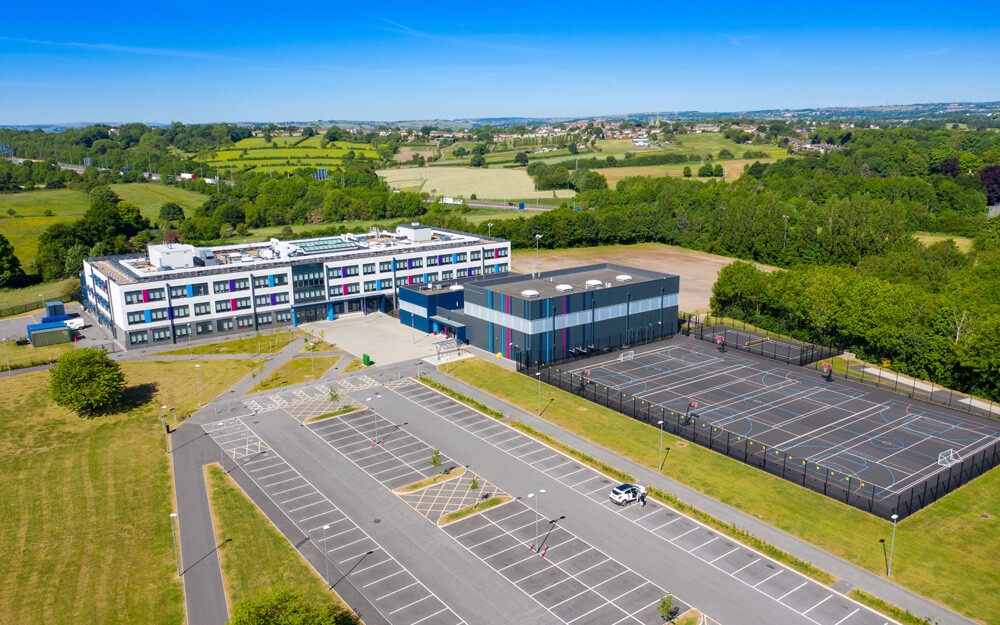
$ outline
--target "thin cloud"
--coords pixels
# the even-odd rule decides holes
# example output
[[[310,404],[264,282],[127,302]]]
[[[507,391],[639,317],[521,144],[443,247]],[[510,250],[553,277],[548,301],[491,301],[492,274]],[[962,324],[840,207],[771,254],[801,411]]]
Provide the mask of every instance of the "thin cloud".
[[[32,45],[78,49],[100,51],[126,54],[183,58],[192,58],[208,60],[236,60],[231,58],[218,55],[209,54],[198,51],[130,46],[110,43],[64,42],[6,37],[0,37],[0,40]]]
[[[727,38],[732,46],[739,46],[746,42],[753,41],[760,38],[756,35],[748,35],[740,36],[734,35],[727,33],[721,33],[723,37]]]
[[[542,52],[539,49],[502,43],[496,43],[482,39],[460,38],[441,36],[418,30],[397,22],[375,15],[370,15],[371,18],[387,24],[390,28],[381,27],[381,30],[411,36],[417,38],[451,44],[466,46],[473,46],[486,49],[505,50],[519,52]]]

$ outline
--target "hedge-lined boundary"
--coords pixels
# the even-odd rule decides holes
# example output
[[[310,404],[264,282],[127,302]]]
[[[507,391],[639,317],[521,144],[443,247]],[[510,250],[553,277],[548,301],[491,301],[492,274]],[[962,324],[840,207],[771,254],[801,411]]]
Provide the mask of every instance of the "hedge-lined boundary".
[[[849,597],[870,608],[905,625],[931,625],[933,622],[930,617],[921,618],[916,616],[909,611],[901,608],[859,589],[854,589],[847,593]]]

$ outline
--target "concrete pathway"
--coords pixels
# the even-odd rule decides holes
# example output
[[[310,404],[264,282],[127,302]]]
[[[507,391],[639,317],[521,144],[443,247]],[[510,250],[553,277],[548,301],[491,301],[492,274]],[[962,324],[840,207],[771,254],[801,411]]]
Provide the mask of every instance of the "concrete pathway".
[[[814,565],[838,578],[835,589],[845,593],[853,588],[858,587],[920,617],[929,616],[933,622],[943,625],[974,625],[974,621],[902,587],[881,576],[873,574],[861,568],[697,491],[565,430],[549,422],[440,372],[431,367],[422,367],[421,374],[449,387],[491,408],[502,411],[510,419],[516,419],[556,440],[635,476],[639,483],[649,484],[676,495],[679,499],[723,521],[743,529],[786,552]]]

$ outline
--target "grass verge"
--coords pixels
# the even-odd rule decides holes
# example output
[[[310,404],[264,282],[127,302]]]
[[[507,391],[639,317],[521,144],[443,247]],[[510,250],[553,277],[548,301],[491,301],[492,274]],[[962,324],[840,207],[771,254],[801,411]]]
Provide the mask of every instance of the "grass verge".
[[[258,392],[297,384],[307,381],[318,379],[342,357],[338,356],[312,356],[300,355],[284,363],[267,378],[259,383]]]
[[[858,589],[854,589],[848,592],[849,597],[870,608],[899,622],[904,625],[931,625],[932,621],[928,618],[921,618],[914,615],[909,610],[905,610],[887,602],[875,596]]]
[[[361,360],[357,358],[354,358],[345,366],[343,372],[345,373],[349,373],[357,370],[361,370],[366,368]]]
[[[1000,550],[1000,471],[990,471],[898,524],[893,575],[895,582],[981,622],[1000,623],[1000,579],[992,564]],[[663,471],[674,479],[880,576],[886,568],[879,538],[890,539],[892,524],[692,443],[679,446],[679,439],[665,432],[662,439],[667,448]],[[542,388],[545,420],[654,470],[659,460],[658,429],[551,387]],[[534,380],[479,359],[465,359],[465,366],[454,369],[452,375],[532,414],[536,410],[537,388]]]
[[[10,369],[18,369],[48,364],[54,362],[63,354],[74,349],[73,343],[68,343],[35,347],[31,345],[18,345],[12,341],[7,341],[5,346],[6,352],[1,358],[6,358],[0,361],[0,370],[6,370],[9,362]]]
[[[300,336],[300,332],[289,333],[285,330],[272,333],[240,338],[228,341],[203,345],[193,345],[189,348],[176,349],[157,353],[157,355],[211,355],[231,353],[240,354],[273,353],[285,348],[291,341]]]
[[[323,580],[247,497],[241,489],[216,465],[206,466],[206,478],[215,534],[227,597],[231,606],[255,597],[261,592],[277,585],[286,585],[300,591],[308,602],[324,606],[336,605],[348,609],[335,593],[326,591],[326,585]]]
[[[502,419],[506,416],[503,412],[493,409],[454,390],[427,377],[421,376],[418,381],[436,390],[483,413],[498,419]]]
[[[448,514],[441,517],[438,524],[442,526],[455,522],[476,513],[482,512],[512,500],[512,496],[495,496],[488,499]]]
[[[362,409],[358,406],[352,406],[313,417],[306,418],[303,423],[307,424],[340,416]]]
[[[0,528],[0,550],[5,564],[0,569],[0,624],[45,625],[52,623],[94,623],[111,624],[152,623],[180,625],[185,621],[182,583],[176,576],[169,515],[173,508],[169,466],[158,416],[160,405],[177,406],[179,412],[195,409],[189,363],[122,362],[129,386],[128,396],[135,408],[104,417],[83,420],[53,404],[47,394],[48,372],[37,372],[0,380]],[[204,396],[216,396],[245,373],[234,362],[202,362]]]
[[[460,467],[448,473],[440,473],[416,482],[402,486],[393,490],[394,493],[407,493],[415,491],[437,483],[460,477],[466,472],[465,467]]]

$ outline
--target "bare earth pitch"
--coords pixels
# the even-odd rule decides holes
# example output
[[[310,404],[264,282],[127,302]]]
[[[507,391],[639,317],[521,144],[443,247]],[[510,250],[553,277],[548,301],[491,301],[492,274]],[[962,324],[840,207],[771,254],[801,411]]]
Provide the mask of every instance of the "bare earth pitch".
[[[661,244],[650,243],[627,246],[621,245],[549,251],[543,250],[539,251],[539,268],[542,272],[582,265],[606,262],[663,272],[680,276],[680,288],[679,307],[682,312],[704,312],[708,310],[712,287],[718,276],[719,271],[737,259]],[[515,252],[512,270],[519,273],[532,273],[535,269],[535,254],[533,250]],[[765,271],[773,271],[774,267],[758,264],[758,268]]]

